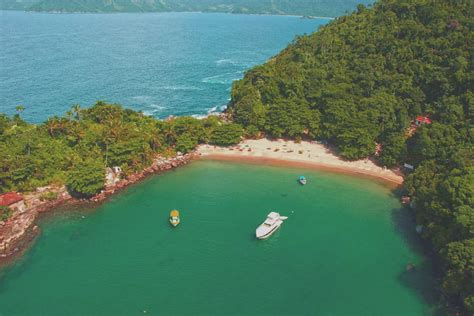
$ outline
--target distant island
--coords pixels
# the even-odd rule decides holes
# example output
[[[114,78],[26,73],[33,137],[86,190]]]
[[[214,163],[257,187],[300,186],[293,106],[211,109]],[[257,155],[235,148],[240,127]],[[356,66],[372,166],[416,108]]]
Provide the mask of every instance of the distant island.
[[[102,13],[125,12],[211,12],[253,14],[298,15],[309,17],[318,16],[324,16],[333,17],[341,15],[351,11],[359,4],[363,4],[368,5],[374,1],[368,0],[295,0],[291,1],[285,0],[203,0],[199,1],[193,0],[1,0],[0,5],[0,9],[7,10],[23,10],[45,12],[63,12],[72,13],[81,12]]]

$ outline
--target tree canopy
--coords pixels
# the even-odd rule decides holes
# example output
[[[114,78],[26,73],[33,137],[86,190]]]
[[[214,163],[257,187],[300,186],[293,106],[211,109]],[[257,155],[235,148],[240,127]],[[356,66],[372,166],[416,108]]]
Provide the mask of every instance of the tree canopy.
[[[173,155],[177,152],[186,153],[193,150],[198,144],[207,143],[212,139],[214,143],[223,145],[232,144],[239,141],[242,134],[242,128],[222,121],[218,117],[212,116],[201,120],[190,117],[182,117],[172,118],[162,121],[122,107],[116,104],[109,104],[99,101],[94,106],[84,109],[76,105],[63,117],[53,116],[41,125],[29,124],[21,119],[21,114],[10,117],[0,113],[0,189],[0,193],[12,190],[27,191],[50,183],[66,184],[70,192],[78,196],[89,197],[99,192],[104,186],[106,167],[120,166],[126,176],[147,167],[157,155]]]
[[[306,138],[323,140],[335,145],[340,155],[351,160],[372,157],[382,165],[390,167],[407,163],[415,166],[415,171],[407,177],[405,186],[415,205],[414,212],[418,223],[424,227],[423,236],[430,241],[444,264],[444,279],[442,285],[445,295],[474,313],[473,224],[474,195],[473,122],[474,113],[473,28],[474,2],[466,0],[450,1],[420,0],[380,0],[371,9],[359,4],[357,12],[336,19],[313,34],[299,37],[288,47],[265,64],[249,70],[243,79],[234,83],[229,113],[235,122],[243,125],[251,135],[257,135],[259,131],[271,137]],[[416,124],[417,117],[422,117],[421,121]]]

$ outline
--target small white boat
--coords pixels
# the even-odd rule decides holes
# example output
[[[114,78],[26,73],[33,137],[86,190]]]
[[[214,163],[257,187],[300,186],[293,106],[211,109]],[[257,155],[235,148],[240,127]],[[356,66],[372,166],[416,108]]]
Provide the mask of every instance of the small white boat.
[[[298,180],[299,181],[301,185],[306,185],[307,181],[305,177],[304,176],[300,176]]]
[[[281,225],[283,221],[289,217],[283,216],[276,212],[271,212],[267,215],[267,219],[256,229],[256,237],[259,239],[266,239],[272,235]]]

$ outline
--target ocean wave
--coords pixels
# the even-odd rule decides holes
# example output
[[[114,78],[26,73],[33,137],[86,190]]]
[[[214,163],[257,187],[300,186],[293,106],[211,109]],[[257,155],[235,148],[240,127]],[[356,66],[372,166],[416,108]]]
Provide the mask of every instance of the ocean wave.
[[[156,111],[159,111],[165,109],[166,107],[156,104],[150,104],[149,106],[153,108],[155,112]]]
[[[236,72],[228,73],[207,77],[201,80],[201,82],[205,83],[216,84],[230,84],[234,81],[241,79],[243,72],[244,71],[238,71]]]
[[[255,62],[239,60],[229,59],[220,59],[215,62],[215,64],[218,66],[230,65],[233,66],[239,66],[245,69],[247,69],[257,64]]]
[[[202,88],[191,86],[179,85],[175,85],[177,86],[161,86],[154,88],[157,90],[193,90],[203,90]]]
[[[130,98],[132,99],[139,102],[145,102],[149,101],[152,97],[147,95],[144,95],[140,96],[135,96]]]
[[[218,107],[219,106],[215,106],[213,107],[209,109],[208,109],[207,113],[210,114],[216,111]]]
[[[208,115],[218,115],[227,108],[227,104],[222,104],[224,105],[217,105],[213,107],[208,109],[207,111]]]
[[[210,116],[214,116],[219,115],[227,108],[227,105],[225,104],[223,105],[217,105],[208,109],[207,110],[207,114],[193,114],[190,116],[199,119],[204,119]]]
[[[229,65],[227,64],[234,65],[239,65],[242,63],[237,61],[236,61],[232,59],[220,59],[215,62],[217,66],[225,65]]]
[[[143,111],[144,114],[148,116],[154,116],[156,113],[161,112],[166,109],[166,107],[156,104],[151,104],[147,106],[152,109],[147,109]]]
[[[204,119],[208,117],[210,115],[200,114],[192,114],[191,117],[198,119]]]

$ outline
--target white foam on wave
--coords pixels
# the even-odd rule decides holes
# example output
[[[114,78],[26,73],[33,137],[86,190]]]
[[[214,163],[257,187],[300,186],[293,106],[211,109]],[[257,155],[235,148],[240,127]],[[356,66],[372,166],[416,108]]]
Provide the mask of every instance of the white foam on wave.
[[[155,89],[160,90],[173,90],[171,91],[180,90],[184,90],[182,91],[189,90],[202,90],[202,88],[191,86],[179,85],[175,85],[177,86],[160,86],[155,88]]]
[[[215,62],[218,66],[223,65],[229,64],[232,65],[237,65],[241,64],[239,62],[232,59],[220,59]]]
[[[143,113],[148,116],[154,116],[156,113],[161,112],[166,109],[166,107],[156,104],[153,103],[148,106],[152,109],[150,109],[144,110]]]
[[[190,116],[197,119],[204,119],[208,117],[210,115],[198,114],[194,114]]]
[[[147,95],[142,95],[144,96],[135,96],[130,99],[132,99],[139,102],[145,102],[149,101],[152,97]]]
[[[201,80],[201,82],[205,83],[216,84],[230,84],[234,81],[241,79],[243,72],[244,71],[235,71],[237,72],[228,73],[207,77]]]
[[[228,59],[220,59],[215,62],[216,65],[219,66],[231,65],[232,66],[239,66],[244,68],[247,69],[257,64],[254,62],[247,61],[241,60],[237,60],[230,58]]]
[[[227,107],[227,105],[225,104],[223,105],[217,105],[208,109],[207,112],[207,114],[196,114],[190,115],[193,117],[199,119],[204,119],[210,116],[216,116],[221,114]]]
[[[219,106],[215,106],[213,107],[209,109],[208,109],[207,113],[210,114],[216,111],[218,107]]]
[[[156,104],[150,104],[150,108],[151,106],[154,110],[155,111],[159,111],[165,109],[166,107]]]

